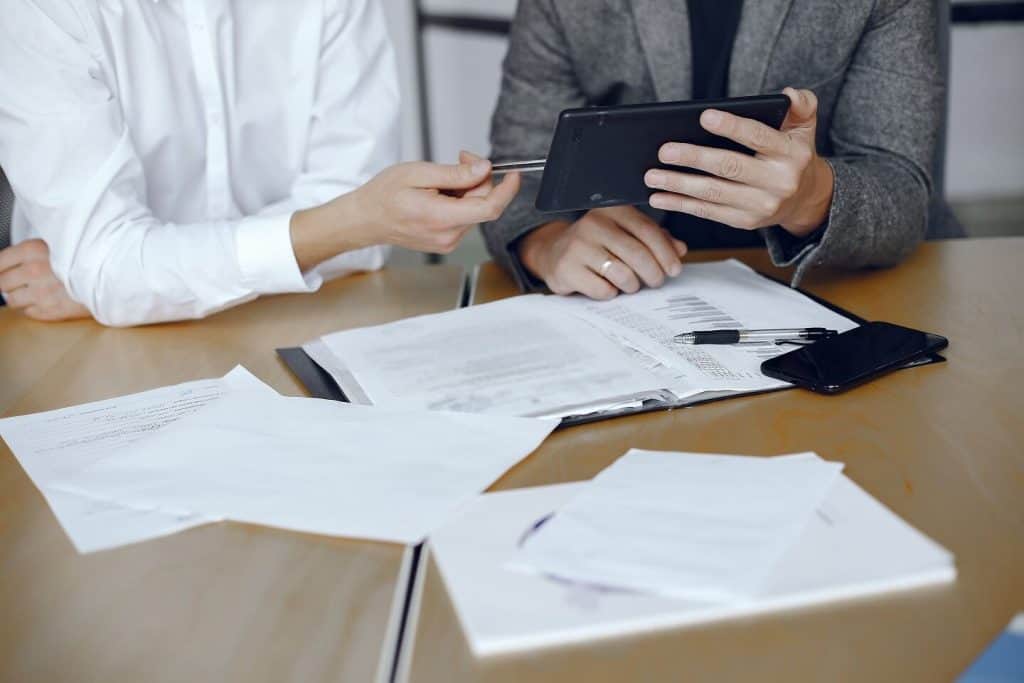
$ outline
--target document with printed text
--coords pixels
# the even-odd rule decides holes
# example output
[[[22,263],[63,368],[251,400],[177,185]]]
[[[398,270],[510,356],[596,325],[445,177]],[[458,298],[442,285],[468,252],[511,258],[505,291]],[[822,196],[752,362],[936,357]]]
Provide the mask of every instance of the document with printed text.
[[[221,379],[200,380],[58,410],[0,420],[0,433],[23,468],[43,494],[64,530],[80,552],[92,552],[169,534],[216,520],[187,509],[156,509],[151,506],[132,506],[82,493],[56,490],[52,485],[57,479],[72,475],[116,451],[130,447],[146,437],[159,433],[175,423],[232,392],[249,392],[277,395],[240,365]]]
[[[641,591],[708,602],[749,598],[759,590],[782,555],[796,541],[815,509],[825,498],[842,470],[842,464],[803,458],[781,459],[632,450],[596,476],[582,493],[560,509],[524,543],[520,560],[533,570],[582,583]]]
[[[856,323],[799,292],[764,277],[735,260],[685,265],[682,274],[660,287],[598,303],[580,296],[566,297],[529,295],[374,327],[344,331],[313,340],[302,348],[329,374],[352,401],[367,404],[510,415],[572,417],[615,413],[650,406],[671,407],[726,395],[784,388],[789,384],[762,375],[760,363],[796,347],[771,344],[722,346],[677,344],[674,335],[696,330],[824,327],[842,332],[855,328]]]
[[[520,569],[522,547],[535,532],[539,522],[549,518],[587,490],[591,481],[486,493],[432,535],[428,545],[472,652],[481,657],[551,648],[689,626],[830,602],[948,583],[956,579],[956,567],[952,554],[896,515],[843,474],[839,475],[824,501],[819,504],[797,540],[777,562],[760,589],[751,598],[711,602],[574,581]],[[813,453],[777,458],[818,459]]]
[[[204,517],[250,523],[310,533],[414,544],[539,446],[558,423],[551,420],[367,407],[316,399],[279,397],[250,392],[229,394],[128,451],[117,451],[53,482],[55,489],[147,509],[191,511]]]

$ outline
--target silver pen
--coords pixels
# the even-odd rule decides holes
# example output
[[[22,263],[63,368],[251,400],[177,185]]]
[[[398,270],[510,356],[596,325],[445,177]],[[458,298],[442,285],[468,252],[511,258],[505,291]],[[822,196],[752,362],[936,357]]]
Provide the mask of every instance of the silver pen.
[[[694,331],[677,335],[673,338],[677,343],[697,345],[702,344],[774,343],[812,341],[828,338],[836,335],[837,331],[819,327],[813,328],[777,329],[742,330],[738,329],[699,331]]]
[[[543,172],[546,164],[546,159],[539,159],[535,160],[511,162],[497,163],[492,164],[492,175],[497,176],[504,175],[512,172],[531,173]]]

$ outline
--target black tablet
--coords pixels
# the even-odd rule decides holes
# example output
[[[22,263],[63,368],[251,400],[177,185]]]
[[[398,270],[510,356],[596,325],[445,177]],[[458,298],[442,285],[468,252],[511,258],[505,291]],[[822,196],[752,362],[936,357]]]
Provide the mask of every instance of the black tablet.
[[[681,142],[751,153],[749,149],[730,140],[711,134],[702,128],[699,121],[701,113],[708,109],[717,109],[756,120],[777,129],[782,126],[791,102],[785,95],[769,95],[718,100],[691,101],[572,109],[561,112],[545,164],[541,185],[536,201],[536,208],[543,212],[584,210],[609,206],[646,204],[653,191],[644,184],[644,175],[652,168],[680,169],[659,163],[658,150],[666,142]]]

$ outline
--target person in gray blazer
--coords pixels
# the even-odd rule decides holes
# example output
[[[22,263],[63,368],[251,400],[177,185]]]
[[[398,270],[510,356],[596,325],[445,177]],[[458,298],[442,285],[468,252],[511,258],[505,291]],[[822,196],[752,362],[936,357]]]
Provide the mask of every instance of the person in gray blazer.
[[[898,263],[924,238],[932,189],[931,170],[944,114],[945,82],[936,46],[936,5],[929,0],[603,0],[520,0],[504,65],[502,89],[492,126],[493,159],[531,159],[545,156],[558,113],[566,108],[786,92],[793,105],[780,131],[721,112],[705,111],[700,122],[705,128],[756,150],[754,157],[675,142],[662,146],[659,159],[679,171],[650,170],[644,180],[653,191],[649,206],[600,209],[585,213],[541,214],[533,207],[540,178],[524,176],[523,189],[502,218],[483,227],[490,252],[527,291],[546,284],[556,294],[579,292],[599,300],[657,285],[680,272],[686,249],[766,245],[775,264],[794,267],[794,285],[811,266],[886,266]],[[711,175],[687,172],[695,167]]]

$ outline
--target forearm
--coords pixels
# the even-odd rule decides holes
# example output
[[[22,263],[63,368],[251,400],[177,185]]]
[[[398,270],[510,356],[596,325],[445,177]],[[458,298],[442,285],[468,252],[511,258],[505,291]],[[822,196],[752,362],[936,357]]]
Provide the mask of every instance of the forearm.
[[[305,272],[338,255],[359,250],[373,245],[372,232],[365,223],[366,212],[359,205],[358,194],[349,193],[324,204],[292,213],[290,224],[290,234],[292,247],[298,267]]]
[[[92,226],[87,230],[42,231],[51,247],[53,268],[73,299],[83,304],[99,322],[117,327],[199,318],[249,300],[261,294],[282,291],[309,291],[290,253],[286,217],[253,218],[231,223],[167,224],[148,217],[102,226]]]
[[[846,267],[889,266],[900,262],[920,243],[926,232],[930,188],[925,178],[914,171],[913,167],[894,160],[863,160],[831,159],[836,174],[835,191],[826,231],[823,237],[818,259],[822,264]]]
[[[832,206],[835,178],[833,168],[827,161],[820,157],[815,157],[808,170],[806,195],[800,202],[796,212],[780,226],[796,238],[805,238],[817,230],[827,221]]]

